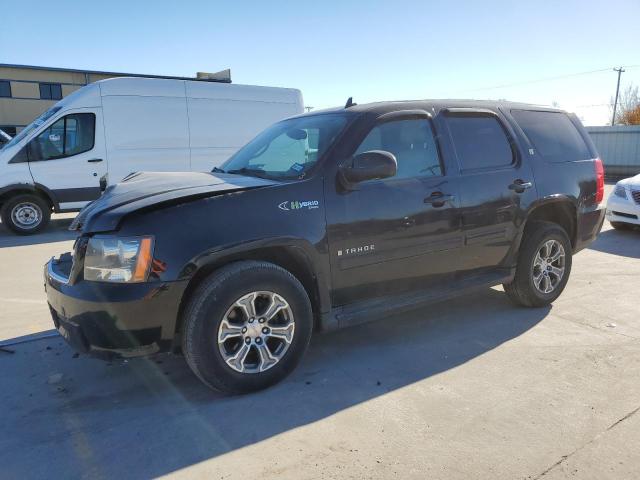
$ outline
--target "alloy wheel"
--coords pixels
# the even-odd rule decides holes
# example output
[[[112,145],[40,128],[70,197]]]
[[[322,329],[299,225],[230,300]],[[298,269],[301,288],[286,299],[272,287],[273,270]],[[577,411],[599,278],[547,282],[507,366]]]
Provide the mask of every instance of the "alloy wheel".
[[[239,373],[261,373],[275,366],[286,354],[292,342],[295,330],[295,323],[292,309],[286,300],[276,293],[268,291],[254,291],[243,296],[234,302],[225,314],[218,328],[218,347],[221,355],[228,366]]]
[[[561,282],[564,276],[565,268],[565,250],[561,243],[556,240],[546,240],[538,250],[535,258],[533,264],[532,272],[534,285],[539,291],[545,294],[549,294],[554,291]]]

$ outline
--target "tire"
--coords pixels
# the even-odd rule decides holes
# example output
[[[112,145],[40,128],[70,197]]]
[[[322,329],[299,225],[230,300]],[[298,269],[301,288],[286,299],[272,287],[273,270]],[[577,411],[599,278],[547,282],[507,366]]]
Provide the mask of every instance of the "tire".
[[[517,304],[528,307],[542,307],[550,304],[559,297],[566,285],[570,274],[572,263],[572,249],[570,241],[564,229],[555,223],[535,221],[526,227],[519,253],[515,277],[511,283],[503,285],[505,291],[511,300]],[[562,264],[558,258],[554,263],[548,264],[544,258],[545,250],[545,245],[561,245],[564,252],[564,257]],[[556,274],[547,269],[558,268],[563,267],[563,273],[560,279]],[[536,264],[536,257],[540,251],[543,264]],[[554,256],[561,249],[552,250]],[[541,268],[540,265],[548,265],[546,268]],[[552,286],[552,290],[547,292],[542,290],[548,290]],[[541,282],[536,286],[536,279]],[[544,270],[548,270],[545,275]]]
[[[633,225],[623,222],[618,222],[612,221],[610,223],[613,228],[619,230],[631,230],[633,227]]]
[[[46,227],[50,220],[51,210],[49,204],[38,195],[28,194],[21,194],[11,198],[4,203],[0,212],[1,219],[4,225],[15,233],[21,235],[29,235],[37,233]]]
[[[271,263],[255,261],[244,261],[230,264],[216,271],[201,282],[185,308],[182,342],[183,353],[190,368],[206,385],[215,390],[230,394],[248,393],[266,388],[280,381],[295,369],[307,349],[313,329],[313,315],[310,300],[302,284],[288,271]],[[266,313],[261,309],[273,301],[273,305],[282,300],[287,305],[285,309],[280,302],[280,309],[273,319],[261,324],[256,323],[265,320],[259,315]],[[265,326],[273,332],[287,330],[283,337],[290,335],[288,344],[283,338],[263,336]],[[251,320],[247,309],[237,306],[241,300],[242,305],[254,304],[257,314],[254,323],[247,323]],[[277,351],[283,352],[275,364],[264,361],[265,347],[275,359]],[[231,359],[235,354],[239,358],[244,347],[250,349],[243,363]],[[233,334],[224,344],[219,341],[224,331],[233,328]],[[240,325],[246,331],[240,335],[237,331]]]

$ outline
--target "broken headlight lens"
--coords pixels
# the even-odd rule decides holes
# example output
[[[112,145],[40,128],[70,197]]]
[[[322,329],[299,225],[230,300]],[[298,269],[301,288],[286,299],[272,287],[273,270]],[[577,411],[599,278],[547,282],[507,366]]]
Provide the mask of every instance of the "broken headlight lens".
[[[127,283],[143,282],[147,280],[153,256],[153,237],[133,237],[129,238],[107,237],[92,237],[88,243],[84,260],[84,279],[92,281]]]

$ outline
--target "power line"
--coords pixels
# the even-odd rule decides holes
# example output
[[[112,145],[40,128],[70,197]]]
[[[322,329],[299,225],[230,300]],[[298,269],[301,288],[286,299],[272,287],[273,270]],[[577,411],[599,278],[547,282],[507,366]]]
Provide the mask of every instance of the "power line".
[[[600,104],[592,104],[576,105],[575,108],[582,108],[599,107],[603,107],[605,106],[610,107],[613,105],[610,103],[602,103]]]
[[[610,68],[600,69],[580,72],[536,79],[525,81],[499,85],[495,86],[477,88],[477,89],[466,90],[463,92],[471,92],[491,90],[531,84],[540,83],[579,76],[610,71]],[[640,67],[640,64],[634,65],[623,66],[622,68],[635,68]]]

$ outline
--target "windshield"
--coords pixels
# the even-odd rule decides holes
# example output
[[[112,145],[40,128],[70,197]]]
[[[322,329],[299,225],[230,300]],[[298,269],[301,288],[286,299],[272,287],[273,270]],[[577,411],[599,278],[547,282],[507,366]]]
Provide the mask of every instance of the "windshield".
[[[277,123],[268,128],[242,148],[218,169],[213,170],[275,179],[289,179],[302,178],[317,162],[333,142],[346,124],[348,117],[344,114],[321,114],[294,118]]]
[[[12,146],[18,143],[27,136],[33,131],[39,127],[61,109],[63,107],[57,106],[53,106],[38,117],[26,127],[15,136],[12,140],[7,143],[4,147],[5,148]]]

